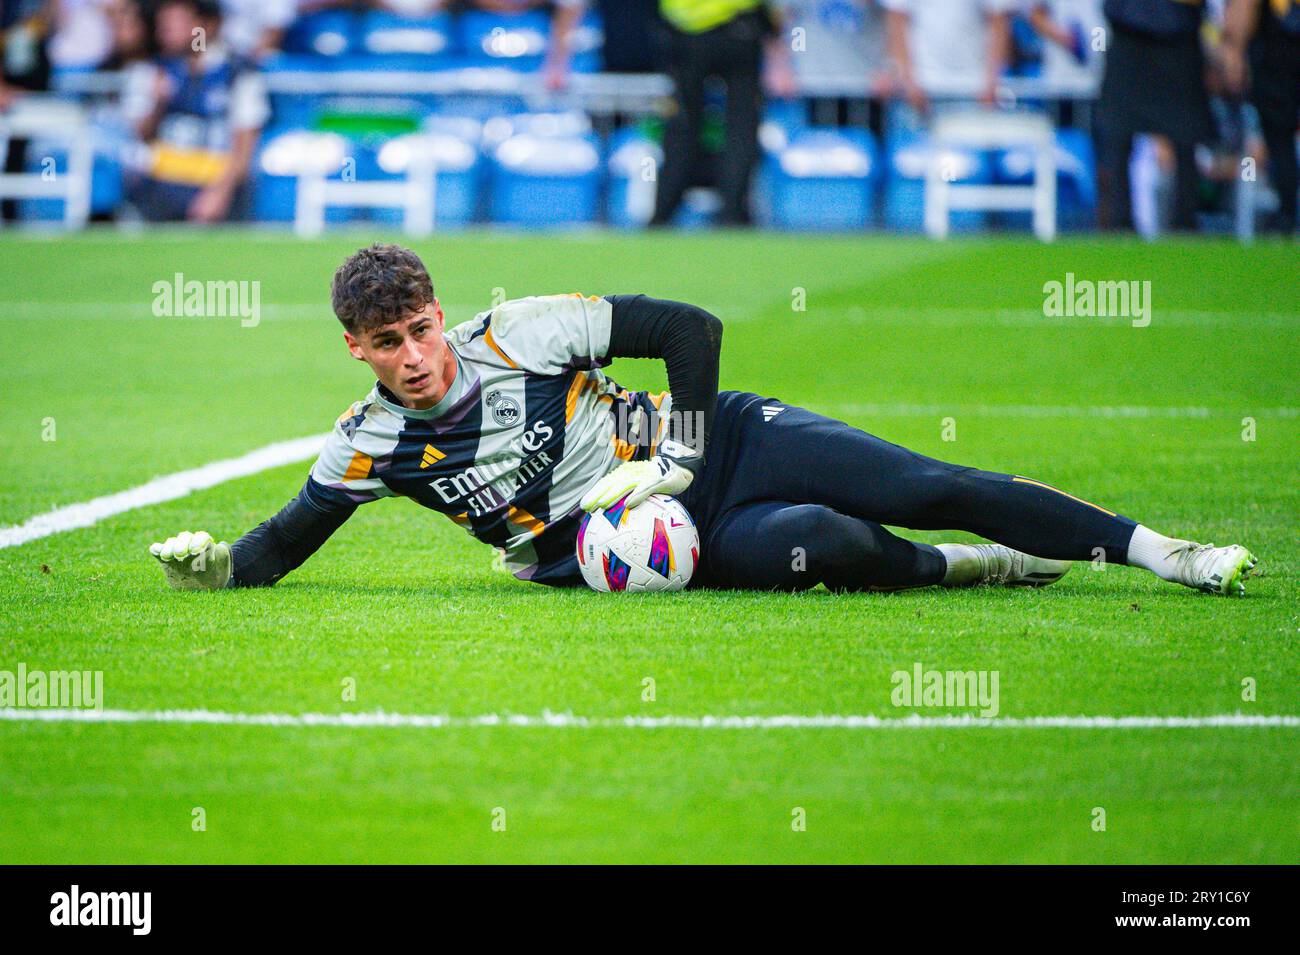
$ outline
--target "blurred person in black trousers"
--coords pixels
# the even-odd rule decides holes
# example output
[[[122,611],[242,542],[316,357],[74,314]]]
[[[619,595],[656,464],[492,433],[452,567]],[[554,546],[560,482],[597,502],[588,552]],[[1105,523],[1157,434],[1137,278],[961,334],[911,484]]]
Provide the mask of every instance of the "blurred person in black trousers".
[[[718,225],[741,226],[750,224],[748,201],[751,174],[758,157],[758,134],[762,97],[762,77],[766,47],[770,89],[779,96],[793,95],[794,81],[788,51],[776,14],[761,0],[660,0],[660,12],[667,25],[669,72],[675,87],[675,109],[665,129],[663,166],[660,173],[652,226],[668,225],[686,191],[696,180],[704,161],[700,140],[704,119],[704,88],[708,77],[719,77],[726,85],[725,148],[718,175],[722,202]]]
[[[551,36],[543,71],[543,80],[549,90],[562,90],[567,86],[571,61],[571,36],[588,7],[593,7],[600,16],[604,38],[601,50],[601,70],[607,73],[656,73],[662,65],[663,25],[658,12],[659,0],[561,0],[554,5],[551,23]]]
[[[48,89],[50,69],[46,48],[50,25],[50,11],[46,0],[6,0],[0,7],[0,53],[4,69],[0,77],[0,112],[6,111],[23,92]],[[21,173],[25,170],[28,140],[15,138],[9,140],[1,158],[5,173]],[[10,199],[0,200],[0,221],[11,221],[17,218],[17,201]]]
[[[1229,0],[1223,34],[1223,56],[1227,85],[1232,92],[1239,94],[1246,89],[1247,43],[1249,52],[1251,98],[1256,107],[1267,148],[1270,177],[1279,195],[1280,205],[1275,219],[1266,226],[1288,235],[1295,233],[1297,222],[1297,192],[1300,187],[1295,139],[1300,108],[1300,0]]]
[[[1133,228],[1129,165],[1134,137],[1137,133],[1161,134],[1172,143],[1175,163],[1173,229],[1194,229],[1198,184],[1194,146],[1212,140],[1214,132],[1205,82],[1205,60],[1199,35],[1204,12],[1201,0],[1106,0],[1103,8],[1111,29],[1098,112],[1100,144],[1099,181],[1099,221],[1102,228],[1126,230]]]

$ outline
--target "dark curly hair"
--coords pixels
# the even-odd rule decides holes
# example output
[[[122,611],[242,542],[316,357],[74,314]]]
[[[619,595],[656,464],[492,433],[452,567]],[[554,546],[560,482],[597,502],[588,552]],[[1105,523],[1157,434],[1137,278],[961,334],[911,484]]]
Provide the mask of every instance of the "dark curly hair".
[[[354,253],[337,269],[332,280],[331,297],[334,312],[347,331],[352,334],[381,327],[407,318],[435,300],[432,281],[421,259],[411,250],[393,244],[373,244]]]

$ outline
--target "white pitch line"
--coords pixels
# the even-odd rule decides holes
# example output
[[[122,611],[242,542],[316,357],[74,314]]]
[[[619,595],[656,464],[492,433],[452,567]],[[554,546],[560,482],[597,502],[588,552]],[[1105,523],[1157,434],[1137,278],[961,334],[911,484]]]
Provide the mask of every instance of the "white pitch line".
[[[267,445],[239,457],[216,461],[200,467],[163,476],[124,491],[83,502],[59,507],[35,516],[20,524],[0,528],[0,549],[19,545],[65,531],[91,526],[107,518],[127,511],[168,501],[235,479],[310,458],[317,454],[326,436],[316,435]]]
[[[912,729],[1073,729],[1090,730],[1199,729],[1263,727],[1300,728],[1300,716],[1228,714],[1197,716],[1052,716],[983,718],[973,715],[881,717],[873,715],[780,715],[592,717],[545,711],[541,714],[487,714],[471,716],[405,714],[380,712],[326,714],[247,713],[204,710],[125,710],[0,708],[0,721],[103,723],[152,723],[308,727],[450,729],[484,727],[603,729],[824,729],[875,730]]]

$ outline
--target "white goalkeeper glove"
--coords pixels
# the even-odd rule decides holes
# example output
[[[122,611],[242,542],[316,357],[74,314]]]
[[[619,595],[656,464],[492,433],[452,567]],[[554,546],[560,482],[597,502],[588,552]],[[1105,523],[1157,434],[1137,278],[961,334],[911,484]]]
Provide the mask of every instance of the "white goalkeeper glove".
[[[588,512],[609,507],[627,495],[627,508],[634,508],[653,494],[678,495],[689,486],[695,475],[667,457],[657,455],[648,460],[625,463],[599,480],[581,499],[579,507]]]
[[[209,533],[185,531],[161,543],[155,542],[150,547],[150,552],[162,566],[168,583],[173,589],[188,590],[214,590],[226,587],[232,574],[232,563],[229,543],[215,542]]]

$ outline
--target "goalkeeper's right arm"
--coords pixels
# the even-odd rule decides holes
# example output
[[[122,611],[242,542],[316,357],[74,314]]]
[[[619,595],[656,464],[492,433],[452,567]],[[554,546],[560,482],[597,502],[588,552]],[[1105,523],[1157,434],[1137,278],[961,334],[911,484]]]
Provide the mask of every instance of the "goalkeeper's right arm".
[[[310,494],[310,477],[301,492],[273,517],[242,536],[233,545],[216,541],[206,532],[183,532],[162,542],[151,544],[150,552],[162,565],[168,584],[175,589],[202,590],[271,585],[299,566],[318,549],[355,512],[355,506],[336,506],[324,511],[314,503],[321,496]]]

